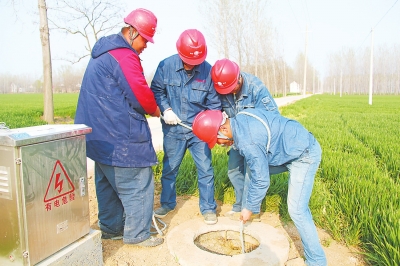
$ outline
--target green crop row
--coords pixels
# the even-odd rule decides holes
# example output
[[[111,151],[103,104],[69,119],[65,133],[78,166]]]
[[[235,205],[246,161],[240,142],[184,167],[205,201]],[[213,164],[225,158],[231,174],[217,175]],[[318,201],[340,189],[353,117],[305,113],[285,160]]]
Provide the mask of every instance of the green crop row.
[[[372,105],[369,105],[367,96],[348,96],[344,97],[323,95],[316,95],[283,109],[283,114],[289,117],[296,118],[318,138],[323,150],[323,156],[315,186],[311,204],[316,222],[321,226],[328,229],[335,239],[344,241],[350,245],[358,245],[364,249],[367,260],[374,265],[400,265],[400,184],[399,180],[400,150],[400,97],[380,96],[374,96]]]

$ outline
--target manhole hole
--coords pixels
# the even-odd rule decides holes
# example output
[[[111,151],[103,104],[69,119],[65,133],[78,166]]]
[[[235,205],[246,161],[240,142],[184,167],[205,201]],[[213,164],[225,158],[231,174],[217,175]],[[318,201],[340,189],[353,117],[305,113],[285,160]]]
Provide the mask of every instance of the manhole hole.
[[[241,240],[242,238],[240,232],[232,230],[221,230],[219,231],[213,231],[198,235],[194,240],[194,244],[199,248],[206,251],[216,254],[230,256],[242,254],[242,244]],[[244,250],[246,254],[247,253],[251,252],[259,247],[260,244],[258,240],[251,236],[247,234],[243,233]]]

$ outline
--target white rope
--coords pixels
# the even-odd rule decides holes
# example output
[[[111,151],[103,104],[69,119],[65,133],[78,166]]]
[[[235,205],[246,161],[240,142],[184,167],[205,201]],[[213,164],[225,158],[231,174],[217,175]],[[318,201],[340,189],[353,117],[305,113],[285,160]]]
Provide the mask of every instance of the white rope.
[[[153,224],[151,226],[156,229],[157,233],[162,236],[164,235],[163,232],[167,227],[166,223],[165,223],[160,219],[154,216],[154,212],[152,218]],[[163,225],[163,228],[161,229],[160,230],[157,224],[157,221]],[[151,232],[151,234],[155,234],[155,232]]]

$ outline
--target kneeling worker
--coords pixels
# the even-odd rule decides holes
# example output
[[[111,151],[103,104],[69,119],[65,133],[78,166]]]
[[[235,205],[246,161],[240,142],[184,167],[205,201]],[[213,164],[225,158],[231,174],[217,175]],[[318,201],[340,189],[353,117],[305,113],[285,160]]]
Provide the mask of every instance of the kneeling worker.
[[[301,237],[307,265],[327,265],[326,257],[319,240],[316,228],[308,205],[313,188],[314,178],[321,160],[321,148],[314,136],[297,121],[286,118],[279,114],[262,109],[247,109],[240,112],[233,118],[228,118],[222,111],[212,110],[201,111],[196,117],[193,123],[193,131],[199,138],[207,143],[210,148],[214,147],[216,143],[229,146],[234,144],[247,163],[246,175],[249,175],[250,182],[245,187],[242,202],[242,209],[240,218],[244,223],[250,219],[252,213],[259,213],[261,204],[270,185],[270,176],[269,167],[286,167],[289,172],[287,205],[289,213]]]

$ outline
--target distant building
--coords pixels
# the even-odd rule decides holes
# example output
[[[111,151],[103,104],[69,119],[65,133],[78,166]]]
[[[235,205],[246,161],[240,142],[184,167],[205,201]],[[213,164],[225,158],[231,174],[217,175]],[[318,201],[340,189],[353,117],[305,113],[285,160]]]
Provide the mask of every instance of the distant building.
[[[294,82],[290,83],[290,93],[300,93],[300,86],[297,82],[293,81]]]
[[[18,93],[19,92],[19,88],[18,87],[15,83],[11,83],[10,88],[11,86],[11,93]]]

